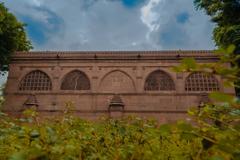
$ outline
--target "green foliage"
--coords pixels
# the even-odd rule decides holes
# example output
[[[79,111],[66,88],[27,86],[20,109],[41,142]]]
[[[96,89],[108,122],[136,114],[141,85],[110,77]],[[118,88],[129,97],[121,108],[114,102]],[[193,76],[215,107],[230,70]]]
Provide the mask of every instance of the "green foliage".
[[[198,153],[198,151],[202,149],[200,139],[184,139],[180,134],[171,134],[173,128],[175,131],[179,130],[175,127],[170,125],[166,127],[163,126],[159,127],[155,121],[145,120],[133,117],[128,117],[121,120],[103,119],[98,122],[88,122],[68,114],[38,122],[38,117],[34,110],[27,110],[25,116],[20,119],[12,119],[4,115],[1,115],[0,122],[0,159],[20,160],[41,159],[45,160],[58,159],[120,159],[157,159],[161,160],[172,159],[181,159],[186,160],[194,159]],[[181,125],[181,128],[184,129],[189,127]]]
[[[213,32],[214,34],[214,39],[216,42],[218,46],[220,46],[225,47],[231,45],[229,44],[234,44],[237,48],[238,52],[239,51],[240,43],[240,5],[239,0],[194,0],[195,6],[199,9],[204,9],[208,15],[212,16],[212,21],[216,23],[217,23],[217,25]]]
[[[238,139],[239,133],[236,128],[227,129],[213,126],[209,127],[209,122],[202,123],[202,126],[196,127],[181,121],[176,124],[166,124],[159,126],[155,121],[149,120],[144,120],[134,117],[129,117],[119,120],[107,119],[105,118],[98,122],[89,122],[65,113],[60,116],[39,121],[38,114],[33,110],[26,110],[22,118],[16,119],[10,118],[4,114],[0,114],[0,159],[21,160],[35,160],[40,159],[44,160],[67,159],[136,159],[180,160],[225,159],[236,159],[239,153],[239,146]],[[209,114],[209,111],[201,111]],[[203,116],[208,116],[204,113]]]
[[[32,47],[30,42],[27,38],[24,28],[24,24],[23,24],[17,20],[15,16],[11,13],[4,7],[3,3],[0,3],[0,71],[3,70],[7,70],[7,67],[9,63],[11,54],[16,51],[27,51],[31,49]]]
[[[240,66],[240,58],[239,60],[240,52],[240,4],[239,0],[194,0],[195,6],[199,9],[204,9],[208,15],[212,17],[212,21],[216,23],[216,27],[214,29],[213,33],[213,37],[215,41],[217,46],[225,48],[232,44],[235,46],[234,55],[238,57],[235,62],[238,62],[233,65],[233,68],[236,64],[239,68]],[[237,94],[240,98],[240,89],[236,87]],[[236,81],[235,83],[240,86],[240,81]],[[239,71],[238,76],[240,76],[240,72]]]
[[[239,141],[240,137],[240,100],[236,96],[218,92],[214,92],[209,94],[210,102],[202,106],[196,107],[188,111],[191,116],[193,117],[195,124],[194,126],[184,127],[179,127],[180,131],[179,135],[180,134],[188,133],[188,135],[184,137],[195,139],[194,135],[201,139],[202,145],[202,149],[199,153],[199,159],[208,159],[205,157],[209,157],[209,159],[223,159],[229,160],[236,159],[236,160],[240,159],[240,145]],[[232,63],[232,64],[236,63],[237,57],[233,53],[235,47],[232,45],[226,48],[222,48],[215,52],[219,56],[220,60],[218,62],[211,64],[197,64],[194,59],[189,59],[183,60],[181,65],[173,68],[175,70],[179,72],[193,71],[199,71],[203,72],[207,74],[216,74],[220,76],[225,79],[225,83],[226,87],[235,87],[234,82],[239,81],[238,72],[239,74],[239,69],[235,64],[235,67],[230,68],[228,64]],[[187,125],[186,123],[182,123],[183,126]]]
[[[173,67],[173,71],[177,72],[181,72],[185,71],[183,72],[188,72],[193,71],[191,72],[197,71],[200,69],[196,67],[198,66],[197,65],[195,60],[193,59],[195,58],[186,58],[181,61],[182,62],[180,66],[175,66]]]

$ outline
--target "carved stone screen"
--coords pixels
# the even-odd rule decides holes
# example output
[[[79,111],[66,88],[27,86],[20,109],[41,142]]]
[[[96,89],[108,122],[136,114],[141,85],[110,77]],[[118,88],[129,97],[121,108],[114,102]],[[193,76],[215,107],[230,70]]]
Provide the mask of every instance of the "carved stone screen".
[[[135,92],[135,88],[132,80],[128,75],[123,72],[119,71],[113,71],[105,76],[102,81],[100,87],[99,92],[116,93],[131,93]]]
[[[65,77],[62,83],[61,88],[63,90],[90,90],[90,82],[88,78],[83,72],[79,71],[73,71],[69,73],[65,76]]]
[[[185,90],[188,91],[218,91],[219,89],[219,85],[217,80],[213,75],[209,75],[199,72],[198,72],[191,74],[186,80],[185,86]]]
[[[175,90],[175,87],[174,82],[168,74],[162,71],[158,71],[160,70],[156,71],[155,71],[150,74],[146,80],[144,88],[147,91],[168,91]]]
[[[24,77],[20,84],[19,89],[19,90],[26,91],[24,90],[37,91],[44,91],[51,90],[52,86],[51,80],[50,79],[47,74],[41,71],[37,70],[29,73]]]

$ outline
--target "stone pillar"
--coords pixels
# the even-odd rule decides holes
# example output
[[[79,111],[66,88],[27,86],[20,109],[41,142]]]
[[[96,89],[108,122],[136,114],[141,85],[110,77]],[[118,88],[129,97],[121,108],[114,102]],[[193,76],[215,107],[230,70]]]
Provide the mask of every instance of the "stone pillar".
[[[118,94],[115,94],[110,102],[108,110],[109,112],[109,116],[112,118],[121,118],[123,116],[124,108],[124,104],[121,98]]]

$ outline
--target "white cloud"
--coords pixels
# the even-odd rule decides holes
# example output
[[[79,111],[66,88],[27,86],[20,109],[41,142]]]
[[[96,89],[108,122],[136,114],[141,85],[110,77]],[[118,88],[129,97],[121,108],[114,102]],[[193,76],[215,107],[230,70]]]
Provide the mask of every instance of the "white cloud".
[[[35,5],[39,7],[41,6],[41,2],[38,0],[27,0],[33,3]]]
[[[149,0],[144,4],[133,7],[125,7],[120,0],[66,0],[33,0],[9,1],[5,0],[5,3],[16,15],[27,16],[48,26],[51,27],[52,22],[48,21],[51,16],[48,11],[52,12],[62,20],[62,23],[56,25],[61,25],[57,31],[53,33],[46,32],[47,38],[46,42],[43,44],[35,44],[35,50],[144,50],[167,49],[210,49],[214,47],[211,37],[211,33],[213,26],[209,21],[209,18],[200,11],[195,11],[192,0]],[[186,12],[190,15],[189,20],[182,24],[178,24],[176,21],[176,16],[181,12]]]
[[[49,37],[48,44],[44,45],[44,49],[51,50],[138,50],[142,49],[151,48],[151,44],[146,44],[145,34],[148,30],[146,26],[142,24],[142,23],[139,17],[140,13],[139,8],[134,9],[130,9],[123,6],[120,1],[98,1],[91,4],[88,8],[84,8],[85,4],[81,1],[72,0],[75,5],[68,3],[62,4],[65,8],[61,8],[58,4],[58,10],[54,6],[57,4],[52,1],[48,3],[48,7],[64,20],[64,28],[57,34],[53,35]],[[137,45],[131,45],[135,40]],[[63,12],[66,8],[69,12]],[[43,48],[41,45],[37,49]]]
[[[150,0],[146,5],[142,7],[141,12],[141,19],[144,24],[148,26],[149,30],[146,34],[146,38],[152,45],[159,49],[204,49],[213,49],[214,45],[211,37],[213,26],[209,19],[204,13],[200,11],[196,11],[194,7],[193,2],[189,0],[180,0],[182,1],[176,0]],[[188,15],[187,20],[183,23],[177,22],[177,16],[185,12]]]
[[[20,16],[24,16],[31,17],[33,19],[46,24],[47,25],[49,25],[48,21],[49,15],[49,13],[45,10],[41,8],[42,4],[43,3],[39,0],[23,0],[19,1],[11,2],[13,1],[7,1],[5,2],[7,6],[15,15]]]
[[[41,5],[41,0],[21,0],[22,5],[23,4],[26,4],[38,7],[42,6]],[[10,1],[9,1],[9,3],[15,3]]]
[[[159,27],[159,25],[155,23],[157,22],[155,21],[157,21],[159,17],[159,13],[158,12],[154,12],[153,9],[153,8],[161,2],[163,2],[163,0],[150,0],[146,5],[141,8],[141,19],[143,23],[147,25],[147,26],[150,30],[150,32],[151,32],[158,29]]]

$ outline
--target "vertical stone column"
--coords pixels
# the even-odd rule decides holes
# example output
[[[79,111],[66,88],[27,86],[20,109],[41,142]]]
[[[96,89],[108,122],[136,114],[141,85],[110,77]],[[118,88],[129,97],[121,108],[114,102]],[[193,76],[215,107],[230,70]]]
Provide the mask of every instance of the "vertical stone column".
[[[65,77],[61,77],[62,68],[59,64],[59,63],[58,61],[52,72],[52,91],[50,92],[57,93],[61,93],[61,84],[62,80],[63,79],[60,79]],[[50,104],[51,108],[49,108],[49,110],[54,111],[58,110],[60,107],[57,99],[57,95],[52,93],[51,98],[52,96]]]
[[[175,98],[176,110],[181,111],[183,110],[182,105],[183,98],[187,97],[185,96],[180,94],[186,93],[185,92],[185,77],[184,73],[180,72],[181,73],[175,73],[176,75],[176,82],[175,80],[176,84],[175,82],[176,92],[177,94]]]
[[[143,74],[142,67],[138,66],[136,68],[136,82],[135,86],[137,86],[136,89],[138,93],[140,93],[144,90],[143,89],[142,85],[144,80],[143,78]]]
[[[90,76],[91,80],[90,78],[91,87],[91,91],[93,94],[92,97],[92,105],[91,109],[92,111],[96,111],[97,109],[97,95],[93,93],[96,93],[97,93],[98,90],[99,80],[100,82],[99,75],[98,67],[95,65],[94,64],[91,70],[91,75],[90,73],[91,77]]]
[[[93,66],[90,71],[92,73],[88,75],[92,77],[88,77],[90,78],[91,87],[91,91],[94,93],[96,93],[98,89],[99,78],[99,74],[98,67],[97,66]]]
[[[176,73],[176,85],[175,83],[176,88],[176,92],[179,93],[184,93],[185,91],[185,83],[184,79],[185,81],[185,77],[184,73],[180,72],[178,73]]]
[[[61,73],[60,75],[61,71],[61,67],[58,65],[54,67],[52,73],[52,91],[55,92],[59,92],[61,85],[61,81],[60,77]]]
[[[6,94],[10,94],[18,92],[19,86],[20,81],[21,83],[21,79],[20,79],[23,74],[22,75],[23,71],[22,73],[22,68],[15,64],[9,64],[9,69],[7,81],[5,87]],[[18,81],[18,83],[15,82]]]

